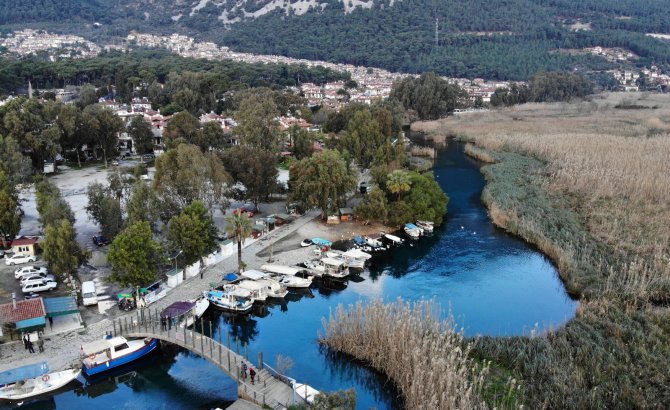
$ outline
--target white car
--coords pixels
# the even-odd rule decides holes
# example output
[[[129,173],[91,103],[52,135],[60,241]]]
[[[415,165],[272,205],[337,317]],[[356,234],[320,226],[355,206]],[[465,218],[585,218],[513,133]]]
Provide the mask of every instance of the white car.
[[[48,273],[47,267],[25,266],[23,267],[17,268],[14,272],[15,278],[20,280],[22,276],[36,274],[44,274]]]
[[[21,254],[15,254],[10,257],[7,257],[5,260],[6,265],[12,266],[16,264],[21,264],[25,263],[34,262],[38,259],[37,258],[36,256]]]
[[[39,281],[33,281],[28,283],[22,287],[22,292],[25,293],[41,292],[46,291],[51,291],[57,287],[57,282],[48,280],[43,280]]]
[[[49,281],[56,281],[54,275],[43,273],[39,274],[34,274],[26,275],[22,276],[20,280],[20,284],[22,287],[26,285],[24,284],[30,283],[34,281],[40,281],[44,280]]]

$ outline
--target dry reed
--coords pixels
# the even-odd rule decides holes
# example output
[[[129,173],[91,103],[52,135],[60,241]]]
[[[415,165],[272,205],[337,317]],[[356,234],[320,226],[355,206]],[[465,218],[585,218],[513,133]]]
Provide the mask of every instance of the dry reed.
[[[358,302],[346,309],[340,304],[327,322],[324,318],[325,335],[320,341],[335,351],[348,354],[383,372],[396,384],[403,396],[406,409],[443,409],[486,408],[486,404],[479,398],[489,366],[477,366],[468,356],[471,347],[464,342],[463,336],[454,330],[453,321],[440,321],[436,304],[429,301],[405,302],[399,299],[394,303],[384,304],[380,299],[367,304]]]

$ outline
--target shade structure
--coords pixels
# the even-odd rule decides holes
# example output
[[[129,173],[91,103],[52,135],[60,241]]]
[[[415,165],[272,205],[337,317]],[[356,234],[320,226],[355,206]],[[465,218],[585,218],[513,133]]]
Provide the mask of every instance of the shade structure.
[[[37,317],[16,322],[16,329],[23,332],[29,332],[43,329],[45,326],[45,317]]]
[[[60,316],[77,313],[79,312],[77,304],[74,297],[69,296],[64,297],[44,298],[45,309],[47,317],[53,317]]]

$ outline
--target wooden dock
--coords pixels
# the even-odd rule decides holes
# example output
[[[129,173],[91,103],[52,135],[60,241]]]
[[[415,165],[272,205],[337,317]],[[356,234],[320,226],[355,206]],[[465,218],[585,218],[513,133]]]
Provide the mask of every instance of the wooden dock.
[[[263,362],[263,355],[259,354],[258,364],[254,366],[256,372],[256,380],[253,385],[247,376],[247,379],[241,377],[242,362],[246,362],[248,367],[252,362],[239,353],[239,343],[236,348],[237,352],[232,350],[229,333],[227,337],[227,346],[222,342],[220,332],[218,341],[194,330],[194,326],[189,329],[182,327],[173,327],[169,328],[160,322],[157,311],[150,313],[148,308],[129,320],[128,316],[113,321],[113,334],[130,338],[152,338],[184,348],[212,362],[229,375],[238,385],[238,397],[260,406],[268,406],[274,409],[284,409],[293,404],[303,404],[302,399],[295,394],[288,378],[278,374]],[[212,323],[200,321],[200,328],[212,335]]]

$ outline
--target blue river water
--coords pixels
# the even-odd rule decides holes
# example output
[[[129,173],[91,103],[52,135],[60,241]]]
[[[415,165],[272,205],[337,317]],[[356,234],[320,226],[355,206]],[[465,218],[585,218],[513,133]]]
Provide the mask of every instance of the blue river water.
[[[230,332],[234,345],[236,340],[247,343],[249,357],[254,363],[259,352],[263,352],[266,362],[274,365],[278,354],[288,358],[293,364],[287,374],[322,391],[355,388],[358,408],[390,409],[398,407],[397,392],[384,376],[361,365],[328,353],[318,345],[317,338],[324,318],[339,304],[349,304],[374,298],[415,300],[423,298],[435,299],[446,313],[451,312],[466,335],[518,335],[560,326],[574,315],[578,303],[568,296],[552,263],[533,247],[493,226],[480,199],[485,182],[479,171],[479,164],[464,155],[462,144],[452,142],[438,150],[434,171],[436,178],[450,198],[446,222],[431,235],[373,259],[373,266],[356,281],[351,280],[345,285],[320,286],[307,293],[291,293],[283,302],[268,306],[248,317],[229,316],[209,311],[204,320],[212,321],[215,339],[221,334],[224,342]],[[225,406],[236,399],[236,385],[226,374],[204,359],[174,347],[163,347],[160,351],[121,371],[44,399],[25,404],[20,408],[99,409],[207,409]]]

